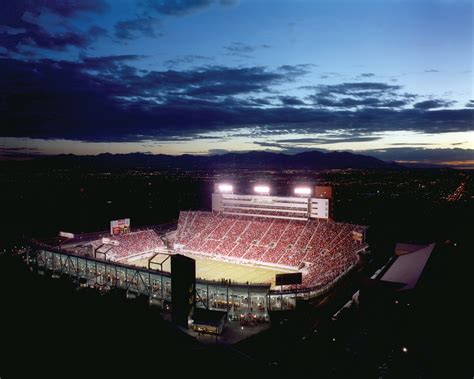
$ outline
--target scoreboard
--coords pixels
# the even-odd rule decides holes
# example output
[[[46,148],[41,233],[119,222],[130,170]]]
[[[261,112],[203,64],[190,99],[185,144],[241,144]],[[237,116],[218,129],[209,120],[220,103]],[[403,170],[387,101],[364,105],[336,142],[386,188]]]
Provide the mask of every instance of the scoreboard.
[[[288,285],[301,284],[302,282],[302,273],[300,272],[295,272],[297,273],[276,274],[275,279],[275,284],[278,286]]]
[[[114,220],[110,222],[110,234],[112,235],[116,235],[125,234],[130,232],[130,220],[131,219],[128,218],[124,219]]]

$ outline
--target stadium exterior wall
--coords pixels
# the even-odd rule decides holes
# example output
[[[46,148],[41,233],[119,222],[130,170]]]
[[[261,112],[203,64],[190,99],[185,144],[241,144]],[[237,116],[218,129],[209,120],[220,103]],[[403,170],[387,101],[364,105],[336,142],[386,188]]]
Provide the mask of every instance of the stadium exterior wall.
[[[111,261],[102,260],[89,256],[82,256],[57,248],[33,242],[26,255],[27,264],[35,267],[40,274],[49,274],[56,276],[65,274],[79,283],[104,291],[114,288],[122,289],[128,294],[149,296],[150,304],[157,304],[164,306],[165,302],[171,302],[171,275],[167,272]],[[351,268],[326,285],[309,288],[290,286],[280,288],[270,289],[270,284],[254,283],[239,283],[227,281],[215,281],[196,278],[196,306],[203,308],[226,310],[232,318],[236,312],[246,312],[263,316],[267,316],[269,310],[280,309],[291,309],[295,307],[297,298],[308,299],[320,296],[329,291],[340,280],[355,268]]]
[[[143,295],[149,297],[150,304],[158,304],[163,306],[165,302],[171,302],[171,289],[172,283],[170,273],[111,261],[106,261],[90,257],[81,256],[53,247],[36,245],[31,247],[26,254],[25,259],[27,264],[36,268],[38,274],[45,275],[49,274],[53,277],[67,275],[81,285],[95,288],[101,291],[107,291],[113,288],[117,288],[126,291],[127,295]],[[231,283],[227,281],[215,281],[196,279],[196,285],[197,299],[196,306],[204,308],[217,309],[225,309],[232,313],[237,309],[250,313],[266,315],[269,308],[292,308],[291,294],[285,294],[283,303],[281,295],[277,298],[276,294],[269,295],[270,291],[270,285],[246,283]]]

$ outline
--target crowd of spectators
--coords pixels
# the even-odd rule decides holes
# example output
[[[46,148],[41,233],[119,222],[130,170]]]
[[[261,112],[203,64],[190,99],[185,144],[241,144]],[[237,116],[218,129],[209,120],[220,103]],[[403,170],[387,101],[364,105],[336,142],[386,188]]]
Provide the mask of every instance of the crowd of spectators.
[[[303,267],[303,283],[307,286],[328,282],[340,276],[357,263],[358,259],[357,252],[366,247],[365,243],[354,240],[352,232],[365,230],[361,226],[344,223],[313,219],[304,221],[288,219],[264,218],[257,215],[251,216],[225,214],[218,212],[184,211],[180,213],[175,244],[180,249],[213,256],[250,263],[282,266],[295,269]]]
[[[153,251],[159,248],[163,248],[164,246],[163,242],[155,231],[156,230],[149,229],[120,235],[107,237],[110,242],[104,244],[102,240],[93,241],[92,245],[97,251],[106,253],[106,259],[110,260],[119,261],[131,258],[131,257]]]

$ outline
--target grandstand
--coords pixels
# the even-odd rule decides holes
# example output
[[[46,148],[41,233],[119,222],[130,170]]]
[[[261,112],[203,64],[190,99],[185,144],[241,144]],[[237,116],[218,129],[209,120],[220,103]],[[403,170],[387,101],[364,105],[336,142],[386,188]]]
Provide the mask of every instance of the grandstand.
[[[119,262],[131,262],[137,259],[142,259],[160,250],[165,252],[166,248],[160,237],[154,229],[146,229],[134,232],[108,237],[104,237],[92,241],[85,246],[81,245],[64,246],[66,249],[75,252],[76,254],[83,255],[89,253],[97,258]]]
[[[325,198],[312,198],[308,196],[287,197],[263,195],[239,195],[231,193],[221,193],[216,185],[216,190],[212,197],[212,211],[180,211],[176,230],[171,241],[171,250],[166,245],[154,229],[146,229],[124,234],[110,236],[90,242],[90,248],[95,258],[150,268],[149,259],[158,252],[169,254],[179,253],[187,255],[196,260],[196,277],[206,280],[227,280],[238,283],[266,283],[274,286],[275,274],[300,271],[303,275],[302,288],[324,287],[336,281],[356,265],[359,260],[358,253],[367,249],[364,239],[366,227],[352,224],[335,222],[330,219],[328,210],[331,206],[332,192]],[[74,245],[73,249],[77,254],[88,250]],[[169,271],[169,262],[158,267],[162,271]],[[315,193],[322,193],[316,186]]]
[[[299,270],[303,273],[303,284],[308,287],[319,285],[332,281],[346,272],[358,262],[358,252],[366,249],[368,244],[353,239],[353,231],[364,232],[365,227],[350,224],[316,220],[272,219],[267,217],[240,215],[230,215],[220,212],[182,211],[180,213],[174,248],[176,252],[188,253],[235,264],[276,269],[288,272]]]

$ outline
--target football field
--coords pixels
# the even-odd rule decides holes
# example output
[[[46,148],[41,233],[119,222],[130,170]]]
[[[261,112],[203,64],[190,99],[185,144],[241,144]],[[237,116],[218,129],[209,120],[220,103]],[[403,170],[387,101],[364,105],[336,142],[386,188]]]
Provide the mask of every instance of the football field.
[[[195,255],[187,254],[186,255],[196,260],[196,277],[209,280],[216,280],[229,279],[233,282],[244,283],[248,282],[253,283],[271,283],[273,286],[275,282],[275,274],[294,272],[294,271],[268,267],[258,267],[242,265],[203,258]],[[164,261],[162,269],[170,273],[171,265],[171,258]],[[139,266],[147,267],[148,259],[143,259],[132,262],[132,264]],[[162,262],[166,256],[159,255],[153,260],[156,262]],[[160,269],[160,265],[154,264],[151,268]]]

